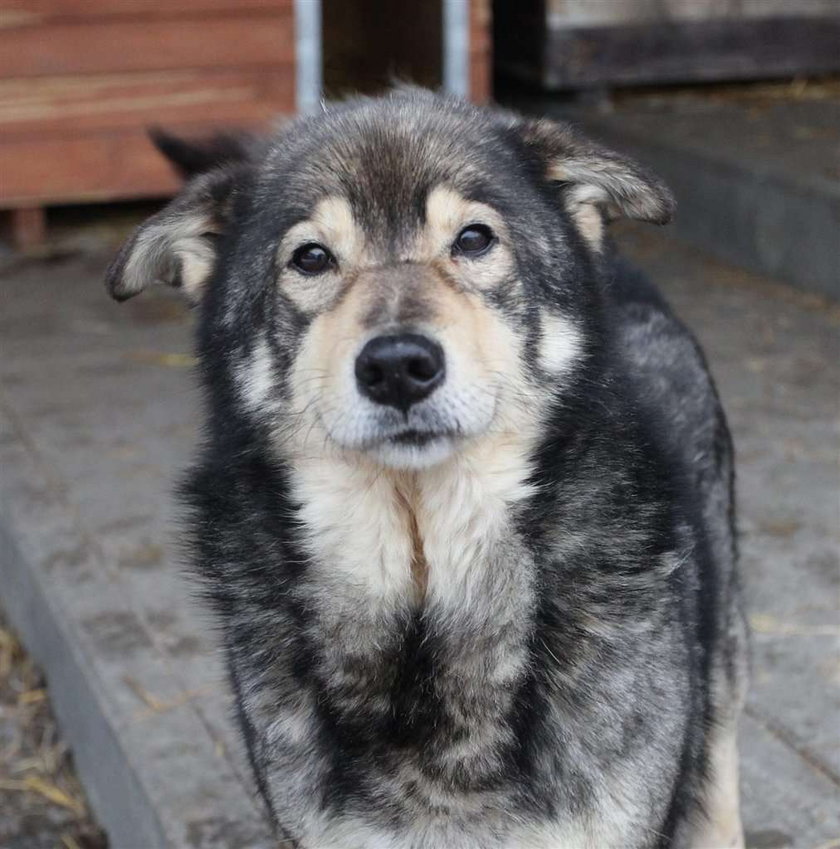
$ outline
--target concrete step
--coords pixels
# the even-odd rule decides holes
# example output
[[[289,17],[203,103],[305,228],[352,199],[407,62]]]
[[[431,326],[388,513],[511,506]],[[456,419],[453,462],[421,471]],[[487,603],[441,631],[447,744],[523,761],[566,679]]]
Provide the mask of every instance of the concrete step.
[[[177,530],[171,492],[176,474],[190,455],[195,436],[195,402],[189,365],[189,317],[179,301],[161,296],[130,304],[125,311],[110,303],[101,284],[105,258],[81,256],[67,261],[27,264],[2,281],[0,450],[0,597],[11,621],[45,671],[54,707],[97,817],[108,833],[113,849],[254,849],[274,846],[230,720],[231,704],[211,625],[180,572]]]
[[[107,256],[102,251],[12,266],[0,275],[3,305],[0,322],[0,602],[47,675],[51,696],[96,814],[117,849],[259,849],[273,844],[230,718],[230,700],[210,619],[180,567],[178,517],[171,490],[194,447],[198,412],[190,361],[190,316],[178,300],[160,290],[120,306],[109,302],[100,284]],[[705,343],[733,424],[739,454],[743,555],[751,611],[756,628],[754,682],[742,742],[744,817],[753,847],[815,849],[840,836],[840,755],[837,659],[837,485],[838,309],[820,299],[739,271],[665,237],[661,231],[630,228],[620,235],[632,256],[649,268]]]

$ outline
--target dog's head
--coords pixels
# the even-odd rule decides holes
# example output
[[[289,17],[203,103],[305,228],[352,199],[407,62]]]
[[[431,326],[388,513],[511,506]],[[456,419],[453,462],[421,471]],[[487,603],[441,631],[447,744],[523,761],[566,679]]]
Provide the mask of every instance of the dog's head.
[[[178,286],[201,307],[200,349],[207,369],[217,372],[232,406],[290,450],[336,450],[391,467],[417,468],[435,464],[490,434],[515,433],[536,421],[559,399],[589,355],[597,335],[599,290],[595,278],[607,220],[621,215],[660,223],[669,219],[673,200],[660,182],[629,160],[592,144],[566,126],[473,107],[421,91],[401,90],[381,99],[353,101],[289,124],[266,144],[226,144],[219,159],[170,143],[170,154],[209,164],[210,170],[189,180],[179,198],[137,230],[110,267],[107,284],[115,298],[129,298],[156,280]]]

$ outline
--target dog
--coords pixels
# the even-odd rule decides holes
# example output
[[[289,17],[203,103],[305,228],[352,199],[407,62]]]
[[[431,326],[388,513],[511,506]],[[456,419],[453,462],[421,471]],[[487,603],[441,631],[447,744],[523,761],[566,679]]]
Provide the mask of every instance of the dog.
[[[123,301],[155,282],[178,287],[197,308],[197,346],[208,421],[199,459],[184,486],[194,564],[218,616],[241,728],[261,795],[287,845],[320,849],[621,849],[652,847],[741,847],[736,728],[745,688],[746,636],[736,564],[732,447],[722,407],[700,349],[651,283],[619,257],[606,229],[618,216],[664,224],[675,208],[669,190],[647,170],[565,125],[479,107],[422,90],[399,89],[379,98],[356,98],[294,120],[266,139],[229,137],[203,146],[159,134],[158,143],[189,178],[179,196],[131,235],[106,274],[110,294]]]

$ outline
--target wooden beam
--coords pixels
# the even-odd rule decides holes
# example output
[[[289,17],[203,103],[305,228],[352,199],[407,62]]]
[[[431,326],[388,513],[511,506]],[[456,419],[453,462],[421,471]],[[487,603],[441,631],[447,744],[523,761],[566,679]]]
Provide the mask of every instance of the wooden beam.
[[[513,49],[499,50],[500,66],[512,75],[540,83],[548,89],[574,89],[601,86],[746,80],[840,71],[840,16],[818,17],[735,18],[689,21],[654,22],[630,25],[576,28],[549,27],[540,41],[534,41],[540,30],[529,28],[531,39],[518,38]],[[510,28],[516,15],[515,6],[506,15]],[[506,34],[502,31],[497,34],[502,44]]]
[[[0,27],[0,78],[94,74],[111,74],[130,71],[158,71],[178,69],[275,67],[292,65],[294,60],[294,36],[291,9],[281,8],[275,12],[247,12],[234,17],[121,19],[83,21],[72,23],[45,23],[41,25]]]
[[[46,213],[43,207],[37,206],[35,207],[20,207],[8,211],[8,229],[12,244],[17,250],[26,251],[44,243],[46,236]]]
[[[267,127],[276,115],[294,112],[294,68],[251,70],[230,69],[195,71],[167,71],[74,77],[54,76],[0,81],[0,147],[9,140],[59,137],[76,138],[81,134],[121,129],[203,122],[210,126],[227,127],[264,121]],[[5,193],[0,179],[0,199]]]
[[[487,103],[492,97],[492,12],[489,0],[470,0],[469,74],[469,96],[472,101],[478,103]]]

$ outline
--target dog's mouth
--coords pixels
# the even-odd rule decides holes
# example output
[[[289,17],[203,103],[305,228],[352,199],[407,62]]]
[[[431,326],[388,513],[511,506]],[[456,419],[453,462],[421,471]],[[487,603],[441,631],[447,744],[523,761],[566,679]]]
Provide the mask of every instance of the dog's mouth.
[[[413,429],[409,429],[384,438],[382,442],[388,442],[394,445],[418,448],[423,448],[437,440],[445,438],[451,438],[453,434],[446,432],[420,431]]]
[[[332,428],[321,418],[331,439],[342,448],[372,454],[395,451],[422,454],[425,449],[433,449],[444,444],[453,446],[465,436],[458,429],[441,425],[435,426],[403,422],[400,426],[393,422],[386,425],[379,423],[372,426],[362,438],[348,438],[341,430]]]
[[[365,439],[351,442],[341,440],[340,435],[332,435],[333,440],[343,448],[363,454],[388,467],[408,469],[415,468],[425,468],[443,462],[457,450],[459,443],[466,437],[455,429],[439,426],[435,427],[413,426],[405,423],[401,426],[376,428]]]

